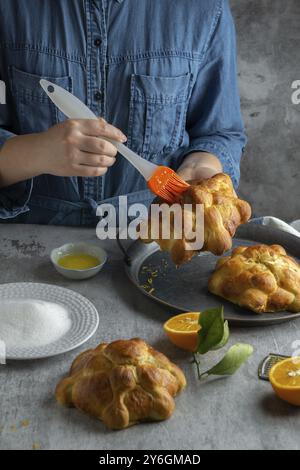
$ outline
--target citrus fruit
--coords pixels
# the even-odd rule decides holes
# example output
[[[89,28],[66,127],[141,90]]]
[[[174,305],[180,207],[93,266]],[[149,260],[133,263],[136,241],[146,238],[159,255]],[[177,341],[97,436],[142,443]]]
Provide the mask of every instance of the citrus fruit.
[[[300,357],[291,357],[277,363],[271,368],[269,375],[269,379],[275,392],[277,396],[291,404],[295,405],[300,406]]]
[[[198,335],[198,331],[200,330],[200,326],[198,322],[200,313],[198,312],[186,312],[188,313],[183,313],[170,318],[164,325],[163,327],[166,334],[172,343],[181,348],[187,350],[191,351],[195,351],[197,347]]]

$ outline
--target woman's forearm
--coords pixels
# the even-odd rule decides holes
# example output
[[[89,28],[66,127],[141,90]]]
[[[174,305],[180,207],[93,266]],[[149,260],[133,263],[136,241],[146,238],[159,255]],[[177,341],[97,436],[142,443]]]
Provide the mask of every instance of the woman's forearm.
[[[7,140],[0,152],[0,188],[6,187],[21,181],[27,180],[40,174],[41,172],[37,165],[38,159],[34,152],[36,141],[39,135],[35,134],[26,135],[13,137]]]
[[[44,173],[59,176],[69,177],[73,176],[86,177],[96,177],[103,176],[111,165],[115,163],[117,151],[116,147],[107,140],[112,139],[125,143],[126,137],[120,130],[109,124],[103,119],[95,120],[84,120],[67,120],[54,126],[43,132],[39,133],[15,137],[8,139],[0,152],[0,188],[22,181],[26,180]]]
[[[209,178],[223,171],[222,165],[219,159],[214,155],[210,153],[202,152],[195,152],[188,155],[184,160],[182,164],[179,168],[177,172],[183,179],[188,180],[204,179]]]

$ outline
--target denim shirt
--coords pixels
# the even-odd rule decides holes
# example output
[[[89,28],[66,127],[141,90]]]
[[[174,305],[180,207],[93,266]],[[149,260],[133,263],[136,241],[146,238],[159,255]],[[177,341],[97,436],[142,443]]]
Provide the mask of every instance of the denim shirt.
[[[237,187],[239,177],[239,163],[245,140],[237,83],[235,30],[227,0],[54,0],[0,0],[0,79],[6,83],[6,105],[0,105],[0,148],[12,135],[42,132],[66,118],[52,104],[39,85],[40,78],[45,78],[69,90],[87,104],[94,113],[121,129],[128,137],[127,145],[147,160],[177,169],[187,154],[196,151],[205,151],[217,155]],[[74,225],[89,225],[95,223],[95,209],[101,201],[117,204],[119,195],[129,194],[128,203],[141,202],[148,204],[153,198],[140,174],[119,154],[116,163],[103,177],[95,178],[60,177],[49,175],[42,175],[0,190],[0,219],[4,221]]]

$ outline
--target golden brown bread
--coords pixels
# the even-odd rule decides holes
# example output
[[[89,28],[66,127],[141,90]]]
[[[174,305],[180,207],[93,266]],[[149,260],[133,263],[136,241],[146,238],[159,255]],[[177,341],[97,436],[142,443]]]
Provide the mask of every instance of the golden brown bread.
[[[68,377],[60,381],[56,389],[56,398],[61,405],[73,406],[100,419],[111,429],[122,429],[142,421],[157,420],[164,420],[171,416],[175,407],[173,397],[186,386],[186,380],[183,372],[164,355],[151,347],[141,339],[136,338],[129,340],[119,340],[108,344],[104,343],[95,348],[84,352],[77,357],[73,363]]]
[[[218,261],[214,272],[209,281],[209,291],[222,297],[240,306],[245,307],[258,313],[284,311],[288,311],[296,313],[300,311],[300,266],[295,260],[288,256],[284,248],[278,245],[258,245],[247,247],[240,247],[233,250],[231,256],[225,257]]]
[[[158,230],[159,236],[151,238],[151,227],[154,222],[150,212],[147,236],[141,235],[141,238],[146,244],[156,240],[162,250],[169,251],[175,264],[178,265],[190,260],[198,251],[209,251],[216,255],[220,255],[232,248],[232,239],[238,226],[248,221],[251,215],[251,209],[248,203],[238,198],[235,194],[231,179],[227,174],[222,173],[216,175],[209,179],[199,182],[196,181],[192,182],[190,187],[181,197],[178,202],[182,207],[185,224],[194,231],[196,230],[195,204],[202,204],[204,207],[204,244],[201,250],[193,250],[190,243],[184,236],[180,239],[175,239],[175,231],[173,221],[171,221],[171,233],[167,240],[162,238],[162,230]],[[192,204],[193,210],[187,211],[183,209],[184,204]],[[157,200],[160,205],[165,201]],[[164,220],[160,220],[160,225],[164,224]]]

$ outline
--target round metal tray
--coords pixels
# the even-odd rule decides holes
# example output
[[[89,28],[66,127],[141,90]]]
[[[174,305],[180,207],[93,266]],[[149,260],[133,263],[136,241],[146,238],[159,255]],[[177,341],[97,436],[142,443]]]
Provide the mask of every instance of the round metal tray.
[[[169,310],[180,311],[199,311],[212,306],[224,305],[224,317],[232,324],[251,326],[268,325],[287,321],[299,317],[300,313],[281,312],[275,313],[258,314],[237,306],[225,300],[210,293],[207,288],[208,280],[212,273],[218,258],[210,253],[204,252],[194,258],[189,262],[178,268],[172,263],[168,253],[162,252],[156,243],[144,244],[139,241],[135,241],[126,252],[122,246],[125,256],[125,265],[127,274],[135,286],[145,295],[157,302],[166,306]],[[233,246],[247,246],[259,243],[272,244],[280,244],[286,249],[289,255],[295,258],[299,263],[300,255],[300,238],[280,230],[254,224],[247,224],[239,227],[234,240]]]

